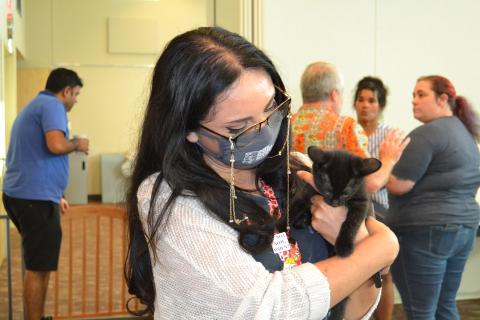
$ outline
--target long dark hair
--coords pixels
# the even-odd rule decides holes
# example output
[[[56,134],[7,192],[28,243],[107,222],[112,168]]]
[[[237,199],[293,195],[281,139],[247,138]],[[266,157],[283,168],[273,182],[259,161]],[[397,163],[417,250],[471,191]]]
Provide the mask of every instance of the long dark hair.
[[[251,223],[238,225],[229,223],[229,185],[204,162],[201,149],[196,145],[186,141],[187,134],[197,129],[201,121],[207,116],[217,97],[230,87],[239,77],[243,70],[253,68],[264,70],[269,74],[275,86],[284,90],[284,85],[272,62],[264,53],[239,35],[217,27],[203,27],[177,36],[168,44],[158,60],[153,73],[150,96],[144,118],[127,201],[127,206],[129,225],[129,243],[125,274],[130,293],[136,295],[147,308],[137,314],[154,313],[155,290],[151,262],[156,260],[157,240],[167,222],[171,206],[177,197],[188,190],[211,211],[233,228],[239,231],[239,243],[248,252],[253,253],[258,252],[271,243],[274,228],[282,225],[276,221],[268,213],[250,201],[239,192],[237,202],[237,216],[248,215]],[[278,191],[279,195],[284,195],[286,188],[286,155],[284,151],[281,156],[269,158],[257,168],[257,184],[260,177]],[[153,188],[147,220],[148,226],[142,226],[137,205],[137,191],[141,183],[148,177],[159,172]],[[168,199],[159,211],[154,213],[155,199],[162,181],[167,183],[172,191]],[[281,150],[288,135],[288,119],[285,119],[276,142],[270,154],[275,155]],[[243,241],[247,234],[257,234],[258,242],[252,246]]]
[[[376,77],[366,76],[358,82],[354,96],[353,103],[355,107],[355,103],[358,98],[358,96],[362,90],[369,90],[375,93],[380,107],[381,111],[383,111],[387,103],[388,88],[384,84],[382,80]]]
[[[431,75],[427,76],[423,76],[417,79],[417,82],[422,81],[427,81],[431,84],[431,88],[434,92],[437,98],[442,94],[446,94],[448,97],[448,104],[454,115],[459,118],[477,142],[480,142],[480,118],[468,101],[462,96],[457,96],[455,88],[450,80],[442,76],[436,75]]]

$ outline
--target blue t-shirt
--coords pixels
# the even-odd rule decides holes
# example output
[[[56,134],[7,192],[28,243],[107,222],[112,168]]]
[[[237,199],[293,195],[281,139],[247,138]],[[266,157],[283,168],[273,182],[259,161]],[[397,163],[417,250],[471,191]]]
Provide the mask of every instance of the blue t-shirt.
[[[68,156],[52,154],[48,149],[45,138],[47,132],[53,130],[59,130],[65,133],[65,137],[69,139],[69,132],[67,126],[67,117],[66,110],[62,102],[51,93],[43,90],[17,115],[11,131],[11,138],[7,156],[7,169],[3,183],[3,192],[10,197],[34,200],[48,200],[58,203],[67,185],[68,177]]]

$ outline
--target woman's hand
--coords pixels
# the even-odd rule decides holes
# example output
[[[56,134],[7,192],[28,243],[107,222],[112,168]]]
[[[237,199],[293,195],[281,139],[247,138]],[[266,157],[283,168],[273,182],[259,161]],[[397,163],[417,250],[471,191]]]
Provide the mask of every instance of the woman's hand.
[[[404,131],[400,129],[390,129],[387,133],[379,148],[379,157],[382,163],[389,162],[395,164],[399,160],[404,150],[410,141],[409,137],[405,138],[406,135]]]
[[[322,196],[316,195],[311,198],[311,204],[310,208],[312,217],[311,225],[314,230],[321,234],[324,239],[334,245],[340,231],[342,225],[346,218],[348,211],[346,207],[332,207],[325,203]],[[298,171],[297,174],[300,178],[312,186],[316,190],[317,190],[311,173],[306,171]],[[362,222],[356,236],[355,243],[357,243],[365,238],[369,235],[365,222]]]
[[[320,195],[316,195],[311,198],[311,212],[312,218],[311,225],[313,229],[322,235],[325,240],[332,244],[335,243],[339,233],[342,225],[346,218],[347,212],[347,208],[342,206],[338,207],[334,207],[327,205]]]
[[[387,184],[391,171],[400,158],[404,150],[410,142],[410,137],[405,138],[405,133],[399,129],[390,129],[387,133],[385,138],[379,148],[379,159],[382,163],[380,170],[368,175],[364,179],[366,191],[372,193],[379,190]]]
[[[313,229],[322,235],[325,240],[332,244],[334,244],[336,240],[342,224],[346,220],[347,211],[346,207],[332,207],[325,203],[322,196],[316,195],[311,198],[311,204],[310,208],[312,217],[311,225]],[[309,184],[316,190],[316,187],[314,183],[313,176],[310,172],[304,171],[298,171],[297,174],[300,178]]]

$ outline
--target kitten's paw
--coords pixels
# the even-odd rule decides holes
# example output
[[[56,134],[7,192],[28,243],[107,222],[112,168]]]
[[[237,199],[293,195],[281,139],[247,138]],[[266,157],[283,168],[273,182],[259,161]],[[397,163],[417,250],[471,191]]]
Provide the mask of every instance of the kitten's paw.
[[[353,250],[353,244],[343,244],[339,243],[341,244],[336,244],[335,247],[336,254],[341,257],[346,257],[352,254]]]

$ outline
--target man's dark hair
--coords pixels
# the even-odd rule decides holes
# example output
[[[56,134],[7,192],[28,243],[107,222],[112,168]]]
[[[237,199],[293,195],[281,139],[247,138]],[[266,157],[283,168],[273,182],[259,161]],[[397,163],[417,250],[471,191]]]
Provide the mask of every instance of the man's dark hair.
[[[72,87],[78,86],[83,87],[83,83],[77,73],[71,70],[64,68],[59,68],[52,70],[47,80],[45,89],[51,92],[56,93],[60,92],[62,90],[67,87]]]

